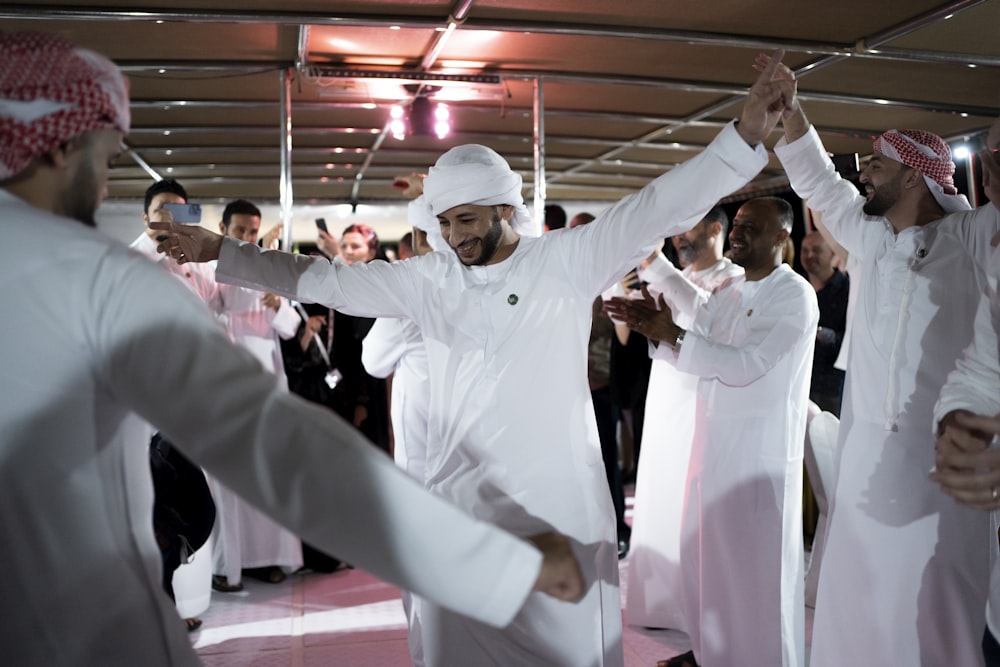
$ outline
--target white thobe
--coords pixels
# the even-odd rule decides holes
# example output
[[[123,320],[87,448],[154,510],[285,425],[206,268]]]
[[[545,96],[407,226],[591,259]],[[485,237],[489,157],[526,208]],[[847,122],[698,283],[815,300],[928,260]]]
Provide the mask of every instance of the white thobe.
[[[656,356],[673,361],[679,370],[699,376],[693,445],[689,468],[681,547],[685,616],[695,656],[702,667],[757,665],[795,667],[804,665],[804,561],[801,522],[803,448],[815,331],[819,320],[814,288],[783,263],[763,280],[749,282],[738,276],[716,292],[700,310],[678,353],[662,342]]]
[[[723,196],[744,184],[767,160],[762,147],[750,148],[730,124],[704,152],[650,183],[644,190],[617,203],[596,221],[580,229],[553,232],[538,238],[521,238],[511,256],[499,264],[464,267],[452,253],[436,253],[391,264],[377,261],[357,266],[259,249],[225,240],[218,267],[220,279],[319,302],[355,315],[405,317],[417,322],[425,339],[430,371],[430,441],[425,475],[427,486],[477,516],[524,536],[554,527],[573,539],[588,588],[583,601],[572,605],[535,595],[510,626],[500,632],[429,604],[423,606],[423,643],[427,665],[619,665],[623,664],[615,524],[587,378],[587,350],[594,297],[648,253],[645,249],[661,238],[688,230]]]
[[[215,279],[214,263],[180,265],[168,255],[157,252],[157,242],[144,232],[131,243],[129,247],[138,252],[164,270],[178,278],[182,283],[202,300],[224,327],[225,322],[221,315],[222,307],[222,299],[219,286]]]
[[[177,279],[207,306],[220,327],[226,328],[226,321],[222,312],[223,302],[220,287],[215,279],[214,263],[180,265],[171,256],[157,252],[157,243],[144,231],[128,246]],[[202,564],[200,559],[213,561],[213,540],[209,539],[189,560],[180,564],[173,575],[172,587],[178,610],[192,616],[204,610],[210,604],[211,594],[210,562]],[[136,426],[131,430],[134,443],[149,443],[156,430],[153,426],[136,420]]]
[[[387,580],[485,621],[506,626],[523,603],[539,571],[539,551],[425,492],[337,416],[280,390],[247,352],[233,346],[190,292],[145,260],[88,226],[42,212],[0,189],[0,215],[6,238],[0,249],[0,280],[15,318],[0,328],[0,382],[6,389],[0,408],[0,523],[5,537],[0,548],[0,640],[6,665],[139,665],[159,667],[199,664],[185,627],[162,589],[160,555],[152,531],[152,498],[147,445],[128,432],[133,413],[155,426],[186,455],[315,545],[337,554]]]
[[[362,363],[367,373],[378,378],[386,378],[393,374],[390,412],[394,438],[394,458],[398,465],[423,484],[426,453],[429,404],[429,372],[426,352],[419,328],[413,321],[394,318],[378,318],[363,340]]]
[[[243,569],[279,566],[290,572],[300,568],[303,564],[301,543],[298,537],[275,522],[215,479],[210,477],[212,492],[217,508],[213,547],[213,574],[225,576],[230,585],[240,584]],[[262,303],[263,292],[242,287],[225,285],[219,286],[222,313],[230,340],[251,353],[266,370],[274,374],[279,387],[287,388],[279,338],[289,339],[296,334],[301,318],[287,300],[281,297],[278,311]]]
[[[362,341],[362,361],[365,371],[374,377],[386,378],[392,375],[390,414],[393,429],[394,461],[423,485],[426,454],[428,443],[429,387],[427,355],[419,328],[413,321],[395,318],[378,318]],[[420,601],[403,590],[402,599],[408,625],[408,646],[414,667],[425,666],[422,644]]]
[[[927,476],[935,461],[932,432],[933,406],[948,373],[971,338],[976,305],[982,290],[991,237],[1000,227],[1000,212],[991,206],[949,215],[921,227],[910,227],[896,234],[886,219],[863,214],[864,199],[852,184],[838,177],[814,129],[790,145],[782,139],[775,148],[798,195],[808,200],[838,242],[862,263],[839,435],[836,475],[818,591],[811,659],[813,667],[850,664],[979,665],[988,562],[983,546],[988,536],[987,514],[954,503]]]
[[[938,424],[947,414],[955,410],[967,410],[977,415],[991,416],[1000,413],[1000,298],[998,283],[1000,279],[1000,247],[994,249],[987,273],[987,288],[981,299],[976,316],[973,341],[958,359],[955,369],[949,374],[935,409],[934,423]],[[990,512],[990,537],[988,547],[992,563],[986,616],[987,626],[995,638],[1000,636],[1000,562],[997,539],[993,539],[1000,527],[1000,512]],[[991,447],[998,447],[999,443],[995,437]]]
[[[687,476],[694,428],[697,377],[677,370],[670,362],[654,358],[651,366],[643,432],[644,446],[636,477],[630,556],[626,584],[626,620],[630,625],[687,630],[683,609],[682,574],[680,566],[681,529]],[[649,284],[651,292],[662,293],[679,327],[687,329],[692,324],[696,311],[723,282],[743,274],[743,269],[724,258],[704,270],[696,271],[690,266],[680,271],[661,255],[645,269],[640,269],[640,278]]]

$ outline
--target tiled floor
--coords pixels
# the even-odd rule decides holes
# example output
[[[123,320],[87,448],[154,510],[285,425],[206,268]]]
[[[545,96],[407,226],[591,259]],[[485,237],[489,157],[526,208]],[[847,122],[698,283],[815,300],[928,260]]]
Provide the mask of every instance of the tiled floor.
[[[205,664],[212,667],[258,666],[265,667],[311,666],[396,667],[409,664],[406,642],[406,624],[397,589],[360,570],[346,570],[331,574],[303,574],[291,576],[280,584],[269,584],[245,578],[243,593],[214,594],[210,608],[200,616],[205,621],[200,631],[192,635],[195,647]],[[653,666],[657,660],[687,650],[686,638],[682,633],[667,631],[639,631],[626,627],[624,642],[626,667]]]
[[[200,631],[191,635],[195,647],[206,666],[213,667],[397,667],[410,665],[406,642],[406,625],[398,590],[361,570],[344,570],[331,574],[299,574],[288,577],[282,584],[269,584],[245,578],[243,593],[214,593],[209,609],[201,615],[204,623]],[[661,630],[640,630],[624,626],[625,667],[652,667],[659,660],[689,650],[686,636],[680,632]],[[621,580],[625,580],[628,558],[620,564]],[[811,610],[807,610],[807,636],[811,626]]]

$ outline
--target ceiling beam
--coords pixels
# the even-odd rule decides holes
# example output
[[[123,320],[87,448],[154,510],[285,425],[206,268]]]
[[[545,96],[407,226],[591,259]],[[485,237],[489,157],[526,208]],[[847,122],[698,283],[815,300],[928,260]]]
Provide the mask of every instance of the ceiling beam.
[[[477,19],[466,17],[455,21],[464,30],[474,30],[631,39],[708,46],[720,46],[767,50],[777,49],[821,55],[922,62],[945,62],[1000,67],[1000,57],[991,55],[890,48],[884,44],[910,33],[907,20],[882,32],[883,38],[866,37],[852,43],[843,43],[758,37],[731,33],[605,26],[586,23]],[[168,22],[260,24],[361,27],[377,27],[432,30],[441,28],[441,20],[419,16],[348,13],[337,16],[306,12],[274,12],[197,9],[149,9],[137,10],[108,7],[68,8],[64,6],[39,4],[9,4],[0,7],[0,19],[72,20],[83,21],[143,21],[158,20]],[[922,15],[932,22],[980,4],[987,0],[962,0],[944,4]],[[429,49],[424,58],[437,57],[433,49]]]

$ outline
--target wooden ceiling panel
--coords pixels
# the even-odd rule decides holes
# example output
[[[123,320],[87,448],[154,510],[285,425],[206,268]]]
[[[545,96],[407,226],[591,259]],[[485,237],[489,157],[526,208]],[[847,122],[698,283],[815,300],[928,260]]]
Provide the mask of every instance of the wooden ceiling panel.
[[[923,28],[889,42],[887,46],[895,48],[960,53],[970,53],[991,56],[997,56],[997,29],[1000,24],[1000,2],[985,2],[965,10],[956,12],[947,19],[935,22]]]
[[[441,152],[461,143],[483,143],[500,151],[525,178],[527,197],[532,189],[536,90],[544,109],[545,182],[551,198],[610,200],[624,195],[704,147],[740,109],[743,93],[756,75],[750,65],[756,52],[787,46],[785,62],[798,71],[803,104],[831,151],[868,153],[872,135],[888,127],[918,127],[955,140],[983,131],[1000,109],[1000,48],[994,36],[1000,21],[1000,0],[909,0],[905,3],[846,0],[837,3],[647,0],[613,3],[603,0],[416,0],[290,1],[200,0],[114,0],[96,5],[86,0],[60,2],[0,5],[0,30],[43,30],[58,33],[116,59],[130,77],[133,102],[132,152],[119,160],[110,187],[112,198],[137,196],[151,177],[131,156],[162,175],[182,175],[201,197],[275,199],[280,195],[283,79],[287,73],[292,132],[291,174],[295,199],[367,202],[402,198],[390,185],[394,176],[427,169]],[[448,104],[453,130],[446,138],[409,136],[399,141],[385,131],[392,105],[411,102],[415,92]],[[772,189],[782,177],[774,157],[753,187]]]
[[[841,93],[874,99],[909,101],[942,108],[969,106],[985,108],[1000,108],[1000,68],[971,68],[957,64],[926,63],[917,68],[908,63],[888,61],[870,61],[859,59],[848,59],[834,67],[822,68],[801,81],[799,88],[804,97],[810,93]]]
[[[905,3],[873,2],[866,0],[852,0],[824,3],[814,2],[807,5],[780,0],[763,0],[759,2],[747,2],[743,0],[717,0],[695,3],[682,0],[630,0],[627,5],[599,0],[578,0],[546,3],[542,6],[535,0],[479,0],[476,5],[476,17],[522,21],[547,21],[561,23],[584,23],[596,25],[724,33],[744,35],[763,35],[830,42],[834,41],[850,43],[862,36],[894,25],[941,4],[933,0],[909,0]]]

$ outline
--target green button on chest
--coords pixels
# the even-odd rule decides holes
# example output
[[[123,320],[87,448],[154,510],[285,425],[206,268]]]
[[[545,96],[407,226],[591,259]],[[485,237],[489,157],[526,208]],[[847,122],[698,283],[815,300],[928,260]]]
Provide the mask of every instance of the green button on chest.
[[[507,300],[508,304],[512,305],[516,305],[517,304],[519,299],[517,295],[512,293],[507,298]]]

